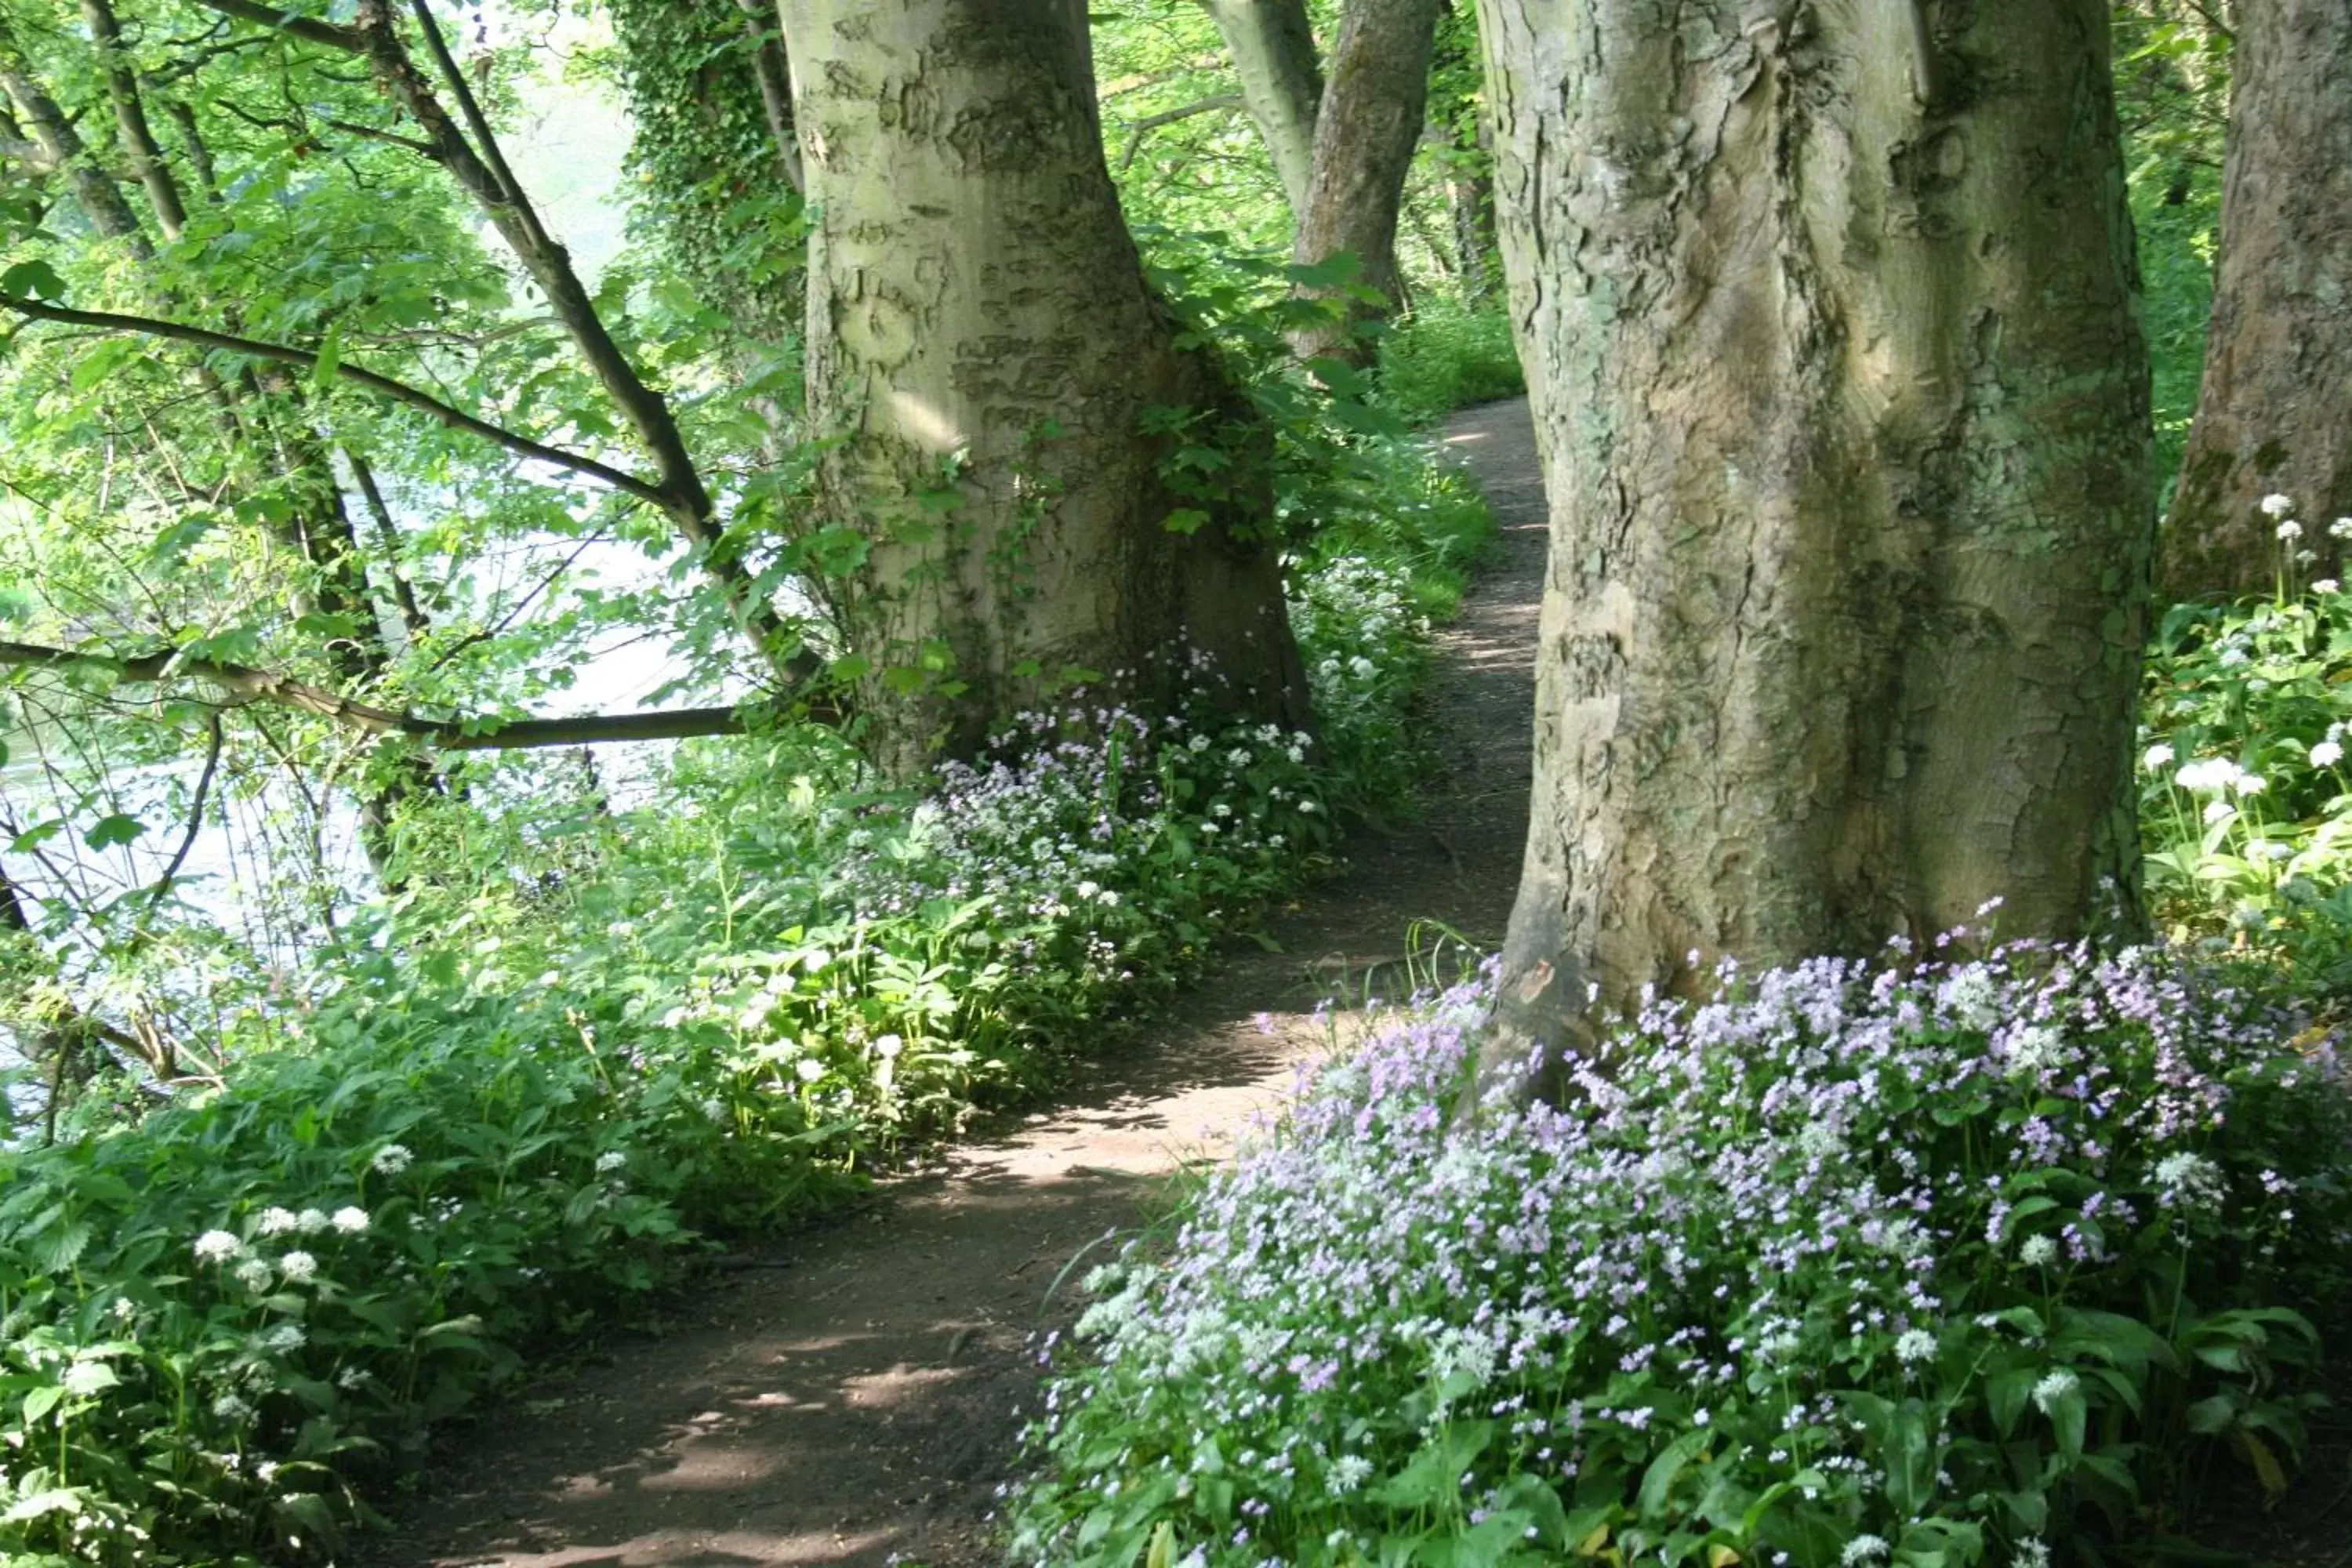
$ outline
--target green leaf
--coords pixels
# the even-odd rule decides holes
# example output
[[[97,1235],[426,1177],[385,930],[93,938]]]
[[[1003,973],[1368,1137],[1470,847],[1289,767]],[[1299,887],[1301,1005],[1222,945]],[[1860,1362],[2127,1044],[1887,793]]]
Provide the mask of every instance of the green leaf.
[[[67,294],[66,283],[47,260],[33,258],[15,264],[0,274],[0,292],[21,297],[30,297],[55,302],[63,302]]]
[[[146,826],[132,816],[115,814],[100,819],[84,836],[87,846],[94,851],[129,844],[144,833]]]
[[[1180,508],[1171,511],[1163,521],[1163,527],[1169,531],[1188,536],[1195,533],[1210,521],[1210,514],[1203,510],[1191,508]]]

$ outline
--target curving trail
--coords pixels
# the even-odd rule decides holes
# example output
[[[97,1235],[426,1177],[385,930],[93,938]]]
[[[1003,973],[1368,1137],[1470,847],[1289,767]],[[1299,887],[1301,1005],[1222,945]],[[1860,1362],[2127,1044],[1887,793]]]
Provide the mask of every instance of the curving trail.
[[[1028,1335],[1064,1318],[1074,1290],[1048,1294],[1067,1263],[1108,1231],[1134,1226],[1186,1160],[1214,1156],[1330,1039],[1315,1003],[1403,990],[1407,928],[1433,919],[1490,947],[1499,940],[1518,872],[1528,794],[1533,659],[1546,546],[1544,494],[1524,400],[1457,414],[1446,439],[1471,467],[1503,526],[1498,546],[1459,621],[1444,632],[1429,712],[1447,769],[1423,824],[1357,847],[1349,870],[1268,926],[1281,952],[1239,952],[1192,989],[1171,1021],[1094,1065],[1070,1100],[949,1153],[933,1168],[889,1183],[864,1210],[782,1243],[771,1264],[722,1278],[661,1336],[616,1343],[600,1362],[530,1388],[454,1441],[415,1500],[394,1510],[394,1532],[358,1553],[371,1565],[500,1565],[978,1564],[990,1561],[988,1514],[1013,1458],[1016,1406],[1034,1389]]]

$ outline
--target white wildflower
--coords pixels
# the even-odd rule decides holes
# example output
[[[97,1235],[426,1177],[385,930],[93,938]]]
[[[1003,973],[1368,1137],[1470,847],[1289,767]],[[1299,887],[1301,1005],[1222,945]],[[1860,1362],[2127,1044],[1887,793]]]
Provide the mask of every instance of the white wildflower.
[[[299,1223],[298,1216],[291,1211],[282,1207],[272,1206],[265,1209],[259,1216],[257,1226],[257,1233],[264,1237],[275,1237],[296,1229]]]
[[[248,1289],[257,1293],[269,1288],[275,1277],[272,1266],[266,1260],[257,1258],[247,1258],[236,1265],[233,1273],[237,1281]]]
[[[271,1328],[262,1337],[262,1349],[270,1353],[285,1354],[300,1350],[307,1342],[307,1334],[300,1325],[293,1323],[281,1323]]]
[[[2343,745],[2333,740],[2325,740],[2312,746],[2309,752],[2309,760],[2315,767],[2333,767],[2342,760],[2344,753]]]
[[[2048,1373],[2035,1384],[2032,1392],[2033,1402],[2045,1415],[2051,1413],[2053,1406],[2075,1393],[2079,1387],[2079,1380],[2074,1373],[2063,1369]]]
[[[2009,1070],[2013,1074],[2038,1075],[2062,1065],[2064,1061],[2065,1043],[2059,1031],[2050,1026],[2037,1025],[2020,1029],[2010,1040],[2007,1050]]]
[[[902,1037],[895,1033],[886,1033],[874,1041],[875,1053],[885,1059],[894,1059],[902,1052],[904,1043]]]
[[[1906,1363],[1916,1363],[1932,1359],[1937,1352],[1937,1342],[1933,1334],[1924,1329],[1913,1328],[1899,1336],[1895,1346],[1895,1353],[1898,1361]]]
[[[406,1146],[395,1142],[387,1144],[377,1152],[371,1162],[373,1171],[383,1174],[397,1174],[406,1170],[413,1162],[413,1153]]]
[[[2011,1568],[2050,1568],[2051,1555],[2049,1547],[2037,1537],[2019,1542],[2012,1549],[2011,1559]]]
[[[811,1058],[803,1058],[795,1064],[795,1074],[803,1084],[814,1085],[827,1075],[823,1062]]]
[[[2263,497],[2259,504],[2260,510],[2265,515],[2273,519],[2283,518],[2293,507],[2292,500],[2284,494],[2273,492]]]
[[[250,1420],[255,1413],[254,1406],[234,1394],[223,1394],[212,1402],[211,1410],[214,1416],[225,1422],[236,1424]]]
[[[1874,1534],[1862,1533],[1850,1538],[1842,1552],[1840,1560],[1844,1568],[1858,1568],[1862,1564],[1885,1558],[1890,1549],[1886,1540]]]
[[[2057,1242],[2044,1234],[2026,1237],[2020,1247],[2020,1259],[2029,1267],[2044,1267],[2054,1261],[2058,1253]]]
[[[611,1150],[599,1154],[594,1163],[594,1172],[600,1175],[608,1174],[623,1169],[628,1164],[628,1156],[624,1151]]]
[[[2301,538],[2304,531],[2299,521],[2290,519],[2279,522],[2274,531],[2276,538],[2284,542],[2291,542]]]
[[[1361,1456],[1350,1454],[1342,1456],[1333,1463],[1328,1484],[1331,1494],[1336,1497],[1356,1490],[1371,1475],[1373,1467],[1370,1461]]]
[[[2332,522],[2327,531],[2330,536],[2341,540],[2352,540],[2352,517],[2338,517]]]
[[[238,1256],[244,1251],[244,1244],[236,1236],[226,1230],[215,1229],[202,1234],[194,1244],[194,1255],[200,1262],[223,1262]]]
[[[354,1235],[363,1233],[370,1228],[370,1217],[366,1212],[359,1207],[347,1205],[334,1212],[331,1222],[334,1229],[341,1233]]]
[[[2162,1206],[2217,1207],[2226,1195],[2226,1184],[2220,1167],[2213,1162],[2192,1152],[2181,1152],[2166,1157],[2157,1164],[2154,1177]]]
[[[303,1235],[316,1235],[328,1229],[331,1223],[329,1215],[321,1208],[309,1207],[300,1212],[297,1218],[297,1229]]]
[[[2324,595],[2332,595],[2340,592],[2340,584],[2336,579],[2329,578],[2314,579],[2310,585],[2313,592]]]
[[[293,1250],[286,1253],[278,1261],[278,1268],[288,1282],[297,1284],[308,1282],[317,1275],[318,1264],[314,1256],[306,1250]]]
[[[2155,772],[2168,766],[2176,757],[2173,747],[2168,743],[2159,742],[2147,748],[2143,758],[2143,766],[2147,771]]]

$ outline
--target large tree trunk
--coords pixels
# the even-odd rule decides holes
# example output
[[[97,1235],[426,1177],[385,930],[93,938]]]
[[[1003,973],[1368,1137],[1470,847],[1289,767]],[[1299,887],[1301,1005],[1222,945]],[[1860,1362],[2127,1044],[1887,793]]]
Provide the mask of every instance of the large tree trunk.
[[[2289,496],[2320,575],[2343,570],[2348,547],[2326,532],[2334,518],[2352,513],[2352,7],[2343,0],[2266,0],[2239,7],[2218,268],[2200,398],[2165,535],[2161,577],[2174,596],[2271,591],[2282,559],[2276,519],[2260,510],[2263,496]]]
[[[1354,281],[1377,291],[1388,303],[1384,309],[1358,301],[1342,320],[1296,334],[1293,345],[1302,360],[1328,355],[1360,363],[1370,356],[1349,323],[1385,313],[1398,302],[1402,285],[1395,258],[1395,241],[1404,182],[1423,133],[1434,28],[1445,0],[1349,0],[1331,55],[1315,133],[1313,174],[1307,203],[1299,211],[1293,260],[1309,266],[1347,252],[1361,263]]]
[[[843,610],[859,655],[874,662],[859,696],[872,755],[902,777],[945,752],[971,754],[992,724],[1092,671],[1105,687],[1156,702],[1170,699],[1188,647],[1213,659],[1234,709],[1294,724],[1304,721],[1302,674],[1284,616],[1276,561],[1245,484],[1221,500],[1187,497],[1162,475],[1173,437],[1145,435],[1155,410],[1196,410],[1195,443],[1245,438],[1249,426],[1211,362],[1175,346],[1175,326],[1149,291],[1103,162],[1081,0],[924,0],[880,10],[854,0],[785,0],[784,16],[813,216],[807,394],[813,426],[838,438],[818,468],[824,514],[863,533],[865,556],[843,584]]]
[[[1242,87],[1244,101],[1270,154],[1295,218],[1307,209],[1313,178],[1317,120],[1324,89],[1320,68],[1305,0],[1201,0],[1228,47]]]
[[[2134,910],[2138,854],[2129,777],[2151,524],[2147,353],[2132,312],[2132,252],[2108,75],[2105,0],[1796,9],[1790,30],[1734,0],[1481,0],[1497,144],[1502,242],[1552,501],[1550,566],[1539,635],[1535,795],[1522,883],[1509,928],[1492,1064],[1582,1046],[1587,990],[1622,1004],[1646,985],[1694,986],[1721,954],[1761,963],[1931,936],[2003,897],[2003,931],[2066,935]]]

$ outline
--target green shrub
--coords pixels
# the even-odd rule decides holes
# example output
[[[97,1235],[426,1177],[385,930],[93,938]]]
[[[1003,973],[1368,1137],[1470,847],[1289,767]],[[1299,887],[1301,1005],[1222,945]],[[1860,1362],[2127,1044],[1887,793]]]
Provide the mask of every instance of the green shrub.
[[[1380,344],[1378,381],[1381,401],[1414,426],[1435,423],[1455,409],[1524,393],[1525,380],[1513,342],[1507,316],[1500,301],[1473,307],[1444,299],[1423,304],[1385,335]]]
[[[1093,1348],[1053,1384],[1031,1436],[1046,1469],[1016,1500],[1014,1553],[1023,1562],[1095,1564],[1634,1562],[1829,1565],[2031,1563],[2136,1521],[2138,1499],[2174,1495],[2189,1457],[2224,1443],[2273,1477],[2300,1447],[2315,1333],[2303,1309],[2340,1300],[2352,1200],[2352,1126],[2332,1046],[2232,976],[2146,949],[2114,956],[2019,943],[1974,961],[1893,951],[1885,966],[1825,959],[1748,978],[1726,966],[1710,1001],[1657,1004],[1617,1029],[1571,1107],[1455,1114],[1488,994],[1474,984],[1386,1025],[1358,1057],[1326,1070],[1280,1129],[1205,1184],[1165,1249],[1136,1249],[1087,1281],[1100,1294],[1077,1328]]]

